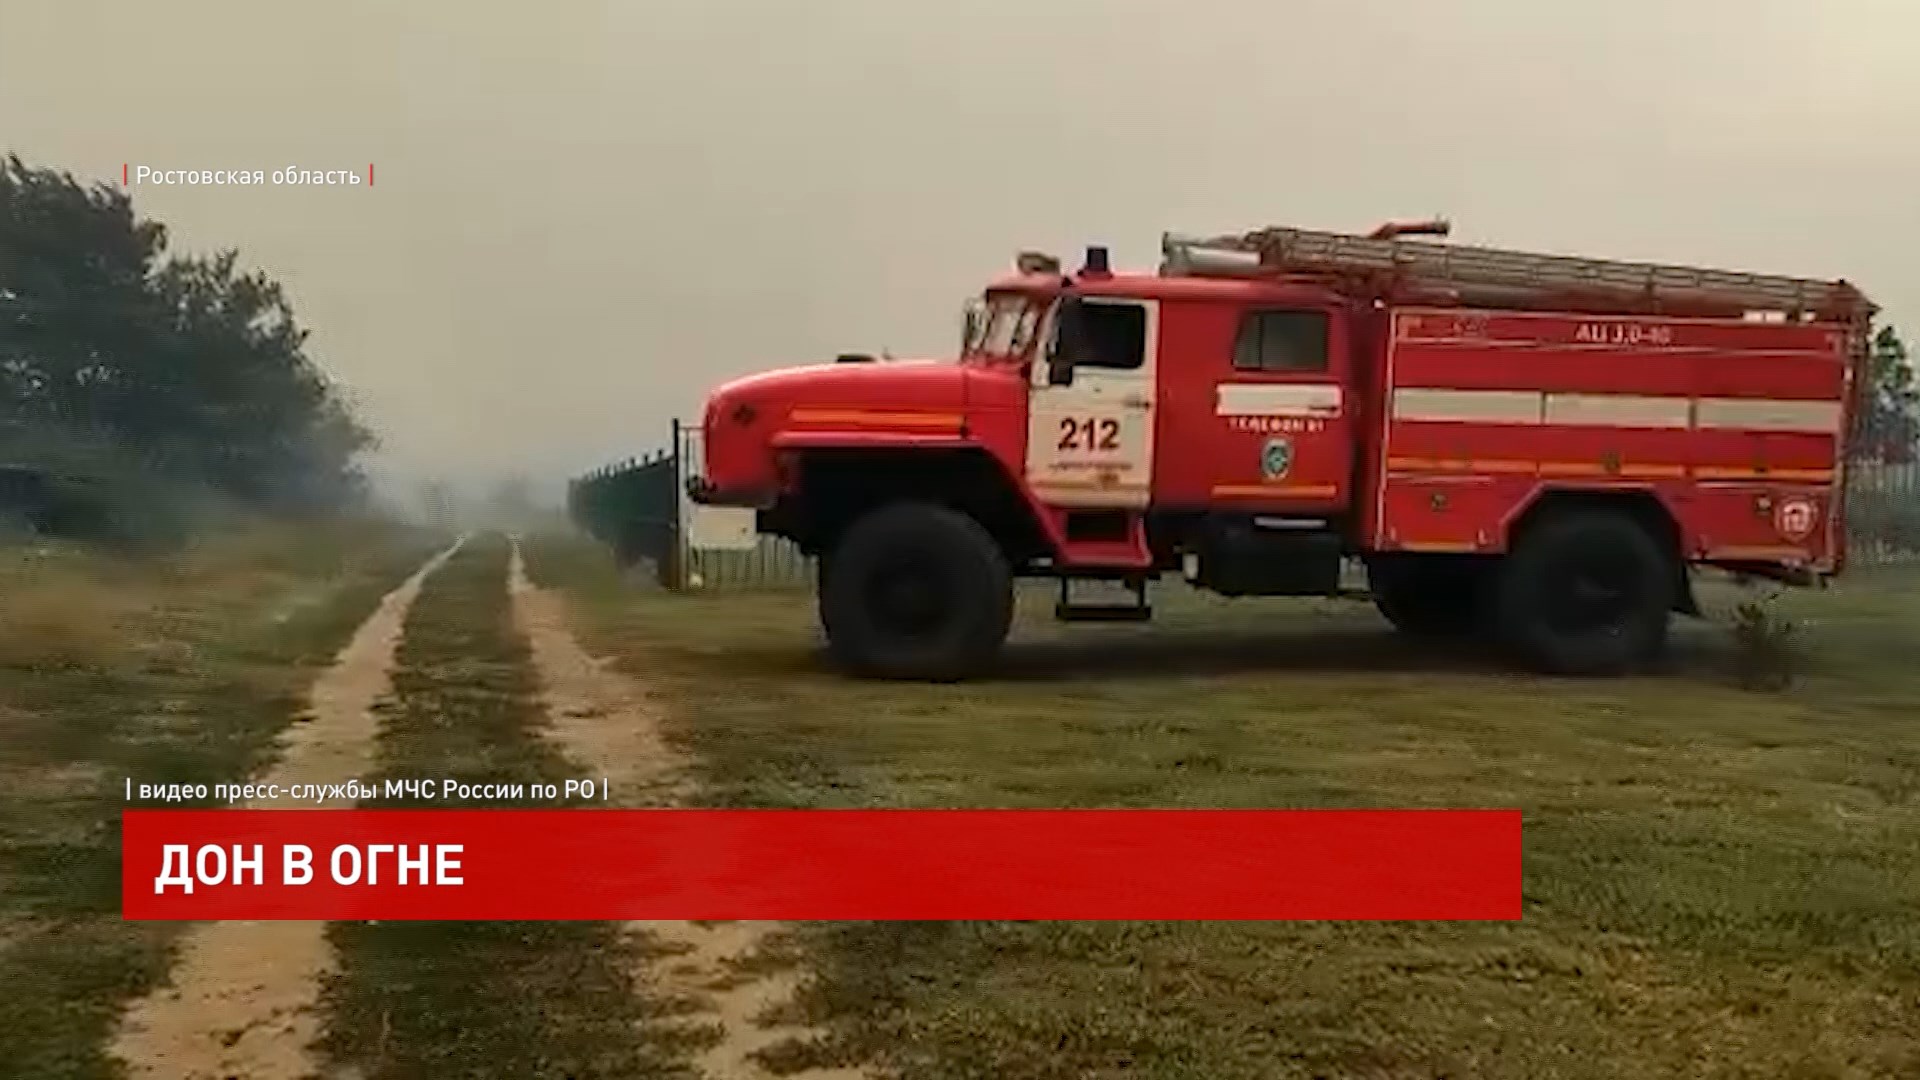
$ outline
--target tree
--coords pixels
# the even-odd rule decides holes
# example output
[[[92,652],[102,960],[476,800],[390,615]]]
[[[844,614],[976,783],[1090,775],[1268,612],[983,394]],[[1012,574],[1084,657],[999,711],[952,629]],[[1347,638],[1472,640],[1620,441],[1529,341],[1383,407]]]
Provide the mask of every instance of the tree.
[[[135,219],[128,199],[104,185],[83,189],[71,176],[25,167],[16,156],[0,165],[0,319],[0,387],[5,390],[0,422],[12,425],[55,425],[71,430],[98,429],[106,422],[99,410],[127,370],[126,358],[143,354],[159,315],[147,284],[167,240],[163,226]]]
[[[59,472],[119,476],[130,490],[202,489],[262,510],[300,510],[333,507],[362,498],[366,487],[355,458],[373,443],[343,397],[304,352],[306,336],[280,286],[259,272],[243,272],[233,250],[206,257],[166,257],[166,228],[138,217],[125,194],[103,183],[85,187],[70,176],[8,158],[0,165],[0,458]]]
[[[1912,462],[1920,445],[1920,390],[1915,383],[1915,374],[1908,347],[1892,327],[1881,327],[1871,341],[1868,369],[1868,382],[1861,405],[1859,455],[1867,460],[1896,464]]]
[[[122,419],[145,440],[164,440],[184,466],[229,493],[255,505],[301,507],[338,503],[362,484],[352,459],[373,442],[327,379],[302,352],[308,332],[299,326],[280,287],[260,273],[239,274],[235,251],[204,259],[176,259],[156,274],[154,284],[171,319],[166,345],[174,352],[167,379],[143,384],[139,412]],[[163,423],[154,423],[153,405],[168,402]]]

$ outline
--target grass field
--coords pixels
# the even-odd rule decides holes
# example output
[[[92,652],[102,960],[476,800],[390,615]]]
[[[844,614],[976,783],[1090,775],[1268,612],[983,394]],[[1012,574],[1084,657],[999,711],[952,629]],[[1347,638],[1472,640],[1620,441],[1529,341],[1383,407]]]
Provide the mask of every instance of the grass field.
[[[0,1074],[36,1078],[112,1076],[102,1045],[122,1002],[148,989],[164,973],[177,926],[120,920],[118,818],[126,782],[220,783],[248,776],[270,751],[273,737],[297,713],[305,686],[385,590],[395,585],[426,550],[423,539],[369,525],[347,524],[337,528],[242,528],[164,558],[127,559],[83,547],[56,544],[0,547],[0,1018]]]
[[[1739,690],[1724,626],[1683,625],[1669,673],[1614,681],[1578,682],[1522,677],[1472,654],[1438,654],[1397,641],[1369,609],[1339,602],[1225,601],[1170,591],[1152,626],[1061,629],[1042,618],[1051,595],[1031,596],[1001,676],[947,688],[853,682],[826,670],[804,592],[668,594],[620,579],[600,552],[566,539],[529,546],[531,572],[576,598],[590,644],[669,696],[675,737],[701,760],[708,801],[739,806],[1517,806],[1526,814],[1525,919],[1517,925],[977,923],[808,925],[787,943],[824,973],[805,1005],[837,1033],[827,1058],[879,1060],[917,1078],[1587,1077],[1920,1076],[1920,573],[1862,572],[1837,591],[1789,595],[1784,607],[1807,624],[1803,678],[1785,693]]]

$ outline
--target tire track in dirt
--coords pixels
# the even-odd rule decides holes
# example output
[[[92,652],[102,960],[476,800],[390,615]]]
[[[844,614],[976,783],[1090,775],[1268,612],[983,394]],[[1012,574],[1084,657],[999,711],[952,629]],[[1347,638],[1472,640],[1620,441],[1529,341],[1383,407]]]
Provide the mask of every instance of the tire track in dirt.
[[[542,687],[542,703],[562,750],[591,774],[608,778],[626,806],[665,806],[684,801],[693,788],[688,760],[661,735],[661,707],[642,685],[588,654],[571,631],[564,598],[527,580],[518,542],[512,550],[509,585],[516,621],[528,641]],[[722,1033],[718,1043],[696,1055],[694,1062],[710,1080],[772,1080],[774,1075],[751,1059],[754,1053],[788,1039],[806,1040],[823,1032],[799,1025],[759,1023],[764,1012],[790,1002],[804,975],[796,971],[744,974],[734,964],[752,955],[782,924],[769,922],[727,922],[644,921],[627,924],[673,951],[641,973],[645,982],[667,995],[700,1002],[702,1010],[689,1016],[690,1023],[716,1025]],[[868,1072],[836,1067],[784,1074],[792,1080],[869,1080]]]
[[[169,983],[129,1006],[110,1048],[134,1080],[299,1080],[321,1072],[312,1047],[320,1032],[316,1005],[321,979],[334,965],[323,922],[232,921],[197,924],[182,937]],[[309,691],[309,713],[282,733],[279,759],[259,780],[271,784],[337,784],[372,774],[379,721],[373,707],[391,691],[391,669],[406,615],[426,578],[462,546],[464,537],[429,561],[383,599]],[[284,799],[249,802],[254,809],[343,808],[351,801],[301,802]]]

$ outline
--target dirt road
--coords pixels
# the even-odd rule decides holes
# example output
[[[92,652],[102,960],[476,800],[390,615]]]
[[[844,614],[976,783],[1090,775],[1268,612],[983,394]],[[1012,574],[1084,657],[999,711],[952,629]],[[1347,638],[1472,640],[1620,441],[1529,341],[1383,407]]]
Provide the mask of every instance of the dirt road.
[[[562,597],[531,585],[516,543],[509,573],[516,621],[529,642],[542,685],[542,700],[561,750],[591,774],[608,777],[624,805],[671,805],[693,790],[686,759],[663,737],[660,706],[640,684],[590,656],[571,631]],[[634,931],[649,934],[675,952],[640,975],[662,993],[701,1002],[703,1008],[690,1022],[719,1027],[720,1039],[696,1057],[696,1065],[712,1080],[772,1080],[773,1075],[754,1061],[753,1054],[788,1040],[805,1041],[821,1033],[798,1025],[760,1023],[763,1014],[789,1002],[805,976],[796,971],[742,973],[736,963],[754,954],[780,924],[755,922],[699,923],[680,921],[651,921],[629,924]],[[817,1069],[785,1074],[797,1080],[861,1080],[868,1074],[856,1069]]]
[[[320,1032],[315,1006],[322,978],[334,963],[320,922],[235,922],[197,924],[181,942],[169,984],[130,1006],[111,1049],[135,1080],[300,1080],[319,1071],[310,1047]],[[430,560],[384,599],[312,688],[307,718],[287,728],[278,760],[261,780],[266,784],[337,784],[371,774],[379,724],[374,705],[390,691],[390,672],[406,614],[426,578],[461,546],[457,543]],[[315,807],[314,802],[252,803],[253,808]]]
[[[219,922],[195,925],[181,940],[168,983],[127,1008],[110,1050],[135,1080],[288,1080],[345,1074],[315,1048],[329,1024],[319,1005],[322,985],[341,966],[321,922]],[[546,722],[539,730],[568,761],[591,775],[609,779],[617,801],[626,806],[669,806],[687,802],[696,793],[689,760],[664,736],[661,707],[644,686],[589,656],[570,628],[563,598],[530,584],[516,544],[503,586],[510,594],[514,628],[527,642]],[[760,950],[779,923],[657,921],[627,924],[624,931],[649,942],[633,982],[643,997],[692,1003],[691,1009],[667,1021],[695,1050],[691,1064],[709,1080],[770,1080],[774,1076],[754,1059],[757,1053],[787,1041],[808,1042],[822,1033],[806,1027],[762,1020],[791,1001],[806,973],[792,969],[743,971],[738,964]],[[431,560],[385,597],[310,690],[310,709],[283,733],[278,761],[259,779],[277,784],[337,784],[378,774],[383,723],[379,703],[393,694],[395,659],[422,583],[462,546],[458,543]],[[803,1080],[865,1080],[866,1072],[850,1069],[816,1069],[787,1075]],[[252,804],[254,808],[314,807],[284,802]]]

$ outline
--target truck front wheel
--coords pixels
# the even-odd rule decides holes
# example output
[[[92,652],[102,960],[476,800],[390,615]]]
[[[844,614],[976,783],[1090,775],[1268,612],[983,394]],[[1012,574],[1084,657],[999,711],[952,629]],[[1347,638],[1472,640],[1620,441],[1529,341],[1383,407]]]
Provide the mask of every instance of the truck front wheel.
[[[1007,636],[1013,607],[1011,573],[997,543],[973,518],[945,507],[923,503],[899,503],[873,511],[855,521],[822,561],[820,612],[832,656],[852,672],[876,678],[953,681],[975,674],[991,662]]]
[[[1591,511],[1557,515],[1526,531],[1502,568],[1496,601],[1497,624],[1507,643],[1535,666],[1551,673],[1571,675],[1617,675],[1656,657],[1664,647],[1677,577],[1669,554],[1642,526],[1625,514]]]

